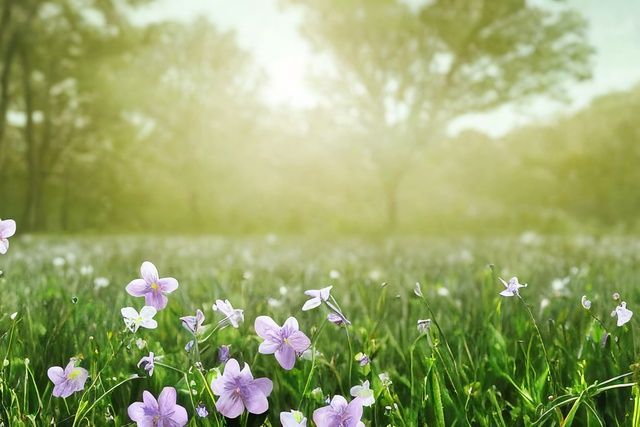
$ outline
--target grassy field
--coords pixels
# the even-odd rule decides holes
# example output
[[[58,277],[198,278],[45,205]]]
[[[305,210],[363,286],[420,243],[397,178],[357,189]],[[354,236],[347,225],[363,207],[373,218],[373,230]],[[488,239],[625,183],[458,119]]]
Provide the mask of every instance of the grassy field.
[[[544,238],[527,234],[519,238],[487,240],[426,240],[420,239],[324,241],[270,236],[257,238],[63,237],[16,237],[7,255],[0,257],[0,355],[3,359],[0,376],[0,418],[6,426],[86,425],[132,425],[126,410],[146,389],[156,397],[164,386],[176,387],[178,404],[186,408],[190,425],[280,425],[280,411],[300,410],[313,426],[312,413],[336,394],[351,400],[350,389],[368,379],[376,402],[363,410],[362,420],[367,426],[566,425],[640,426],[640,404],[638,356],[637,315],[620,328],[610,313],[623,299],[632,312],[640,308],[640,240],[617,238]],[[221,367],[219,345],[230,345],[230,357],[249,365],[255,377],[268,377],[274,382],[267,413],[226,419],[216,411],[210,383]],[[140,265],[147,260],[155,263],[162,277],[176,277],[180,287],[168,296],[168,306],[156,315],[158,328],[127,331],[120,311],[122,307],[142,308],[144,300],[127,294],[124,287],[139,276]],[[283,370],[272,355],[259,354],[254,321],[259,315],[270,315],[279,325],[293,315],[317,352],[297,360],[292,371]],[[178,318],[203,310],[206,325],[216,325],[223,315],[211,309],[216,299],[229,299],[233,306],[244,310],[244,322],[237,328],[221,328],[187,354],[184,347],[192,337]],[[72,356],[90,373],[84,389],[65,399],[52,397],[53,384],[46,375],[51,366],[65,366]],[[338,326],[326,320],[330,310],[325,305],[303,312],[304,290],[328,286],[351,326]],[[529,287],[519,289],[521,298],[498,295],[504,288],[499,279],[516,276]],[[152,377],[135,365],[151,351],[158,357]],[[203,404],[209,415],[201,419],[194,409]],[[592,302],[589,311],[580,304],[583,294]],[[369,364],[361,363],[357,353],[368,355]],[[418,331],[418,320],[433,320]]]

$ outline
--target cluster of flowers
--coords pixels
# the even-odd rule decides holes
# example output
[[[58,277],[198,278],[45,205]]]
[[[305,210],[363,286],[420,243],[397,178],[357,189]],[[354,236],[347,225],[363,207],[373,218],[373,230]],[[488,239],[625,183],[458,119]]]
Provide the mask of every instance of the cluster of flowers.
[[[229,418],[236,418],[246,411],[260,415],[269,409],[268,396],[272,393],[273,383],[269,378],[254,378],[248,364],[244,363],[242,369],[238,360],[228,357],[228,347],[224,346],[220,349],[227,352],[219,358],[225,362],[223,373],[215,378],[210,384],[211,390],[217,398],[215,405],[218,412]],[[144,297],[146,303],[139,311],[132,307],[123,307],[121,311],[126,328],[134,334],[140,328],[154,329],[158,326],[154,316],[168,305],[168,296],[179,287],[178,281],[171,277],[161,279],[155,266],[149,262],[144,262],[141,267],[141,278],[130,281],[125,290],[134,297]],[[281,367],[286,370],[291,370],[300,356],[311,348],[311,341],[300,329],[296,317],[289,317],[281,327],[270,316],[257,316],[254,326],[257,335],[263,340],[257,349],[259,353],[267,355],[273,354]],[[184,426],[189,420],[186,408],[177,404],[177,393],[174,387],[164,387],[157,399],[148,391],[143,391],[142,402],[132,403],[128,409],[128,416],[140,426],[153,425]],[[360,421],[364,407],[374,404],[373,392],[369,387],[369,381],[351,388],[353,398],[350,402],[341,395],[334,396],[327,406],[316,409],[313,414],[313,420],[318,427],[348,426],[356,427],[365,425]],[[53,396],[65,398],[83,389],[88,376],[87,370],[77,365],[79,360],[72,358],[65,368],[55,366],[48,369],[48,376],[54,385]],[[338,325],[349,325],[349,321],[342,313],[330,293],[331,287],[321,289],[304,291],[309,298],[302,308],[305,312],[326,303],[330,310],[327,319]],[[244,311],[233,307],[228,300],[217,300],[211,309],[224,315],[216,328],[230,325],[237,328],[244,319]],[[183,326],[194,337],[184,349],[191,351],[204,330],[205,314],[198,309],[194,316],[180,317]],[[306,426],[307,420],[301,412],[294,410],[280,413],[281,424],[286,427]],[[138,366],[152,376],[158,357],[152,352],[140,359]],[[206,417],[208,412],[204,404],[195,409],[199,417]],[[361,355],[359,363],[368,363],[367,355]]]

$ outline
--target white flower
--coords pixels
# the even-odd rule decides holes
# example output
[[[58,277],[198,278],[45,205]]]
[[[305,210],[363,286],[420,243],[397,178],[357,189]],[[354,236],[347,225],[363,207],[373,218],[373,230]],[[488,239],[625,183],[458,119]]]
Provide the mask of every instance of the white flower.
[[[141,350],[145,348],[147,344],[146,340],[141,339],[143,338],[139,338],[137,339],[136,339],[135,343],[138,348],[139,349]]]
[[[330,279],[334,280],[339,279],[341,275],[340,274],[338,270],[332,269],[329,273],[329,275]]]
[[[56,267],[62,267],[65,265],[66,261],[64,258],[60,257],[55,257],[52,262],[52,264]]]
[[[225,315],[225,319],[222,319],[221,323],[226,323],[231,324],[234,328],[238,328],[239,324],[244,321],[243,310],[239,309],[234,309],[229,300],[216,300],[216,303],[211,307],[215,311],[219,311]]]
[[[89,276],[93,274],[94,270],[93,266],[89,265],[82,265],[79,271],[82,276]]]
[[[583,295],[581,299],[581,304],[584,309],[588,310],[591,308],[592,302],[589,300],[588,300],[586,295]]]
[[[270,307],[276,308],[281,306],[282,304],[282,302],[281,301],[274,298],[268,298],[267,302]]]
[[[288,412],[280,412],[280,420],[283,427],[306,427],[307,420],[301,412],[294,410]]]
[[[307,311],[320,306],[323,301],[327,301],[330,296],[330,291],[332,288],[332,286],[330,286],[317,290],[308,290],[303,293],[308,296],[313,297],[306,301],[302,308],[303,311]]]
[[[388,373],[384,372],[378,375],[378,377],[384,387],[389,387],[392,383],[392,382]]]
[[[515,295],[519,295],[519,288],[527,287],[527,284],[520,284],[517,277],[512,277],[507,284],[501,277],[499,279],[505,287],[506,289],[499,293],[501,295],[506,297],[510,297]]]
[[[438,295],[443,297],[447,297],[450,296],[450,292],[447,288],[443,287],[438,287],[437,292]]]
[[[432,322],[431,319],[419,319],[417,322],[417,329],[420,334],[424,334],[428,333],[430,327]]]
[[[622,301],[614,310],[611,314],[612,318],[613,317],[617,316],[617,326],[622,326],[626,323],[632,318],[633,312],[626,308],[626,302]]]
[[[321,357],[322,353],[315,349],[315,347],[308,347],[300,356],[301,358],[307,360],[312,360],[315,354],[315,358]]]
[[[140,327],[151,329],[157,328],[157,322],[152,318],[156,315],[157,311],[153,306],[144,306],[139,313],[132,307],[126,307],[121,309],[121,313],[124,319],[125,324],[130,331],[135,333]]]
[[[416,282],[414,288],[414,294],[419,297],[423,297],[423,294],[421,290],[421,286],[419,282]]]
[[[103,288],[108,286],[110,282],[108,278],[102,277],[98,277],[94,279],[94,288],[97,289]]]
[[[288,288],[285,286],[280,286],[279,291],[280,295],[285,296],[288,292]]]
[[[350,389],[351,396],[361,399],[363,406],[372,406],[375,402],[374,393],[372,389],[370,389],[369,383],[368,379],[360,385],[354,386]]]

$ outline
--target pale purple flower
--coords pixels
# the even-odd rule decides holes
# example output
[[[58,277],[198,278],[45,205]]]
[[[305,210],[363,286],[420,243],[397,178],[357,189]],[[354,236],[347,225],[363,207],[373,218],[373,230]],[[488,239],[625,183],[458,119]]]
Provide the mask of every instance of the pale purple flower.
[[[200,403],[195,409],[197,415],[201,418],[206,418],[209,414],[209,413],[206,407],[203,403]]]
[[[81,367],[76,367],[76,359],[72,358],[64,369],[58,366],[50,367],[47,372],[49,379],[53,382],[54,386],[52,394],[55,397],[59,397],[66,398],[76,392],[84,389],[84,385],[88,377],[88,371]]]
[[[195,341],[194,340],[190,340],[185,346],[184,348],[187,353],[189,353],[194,345],[195,343]]]
[[[197,308],[195,316],[186,316],[179,318],[182,322],[183,327],[195,336],[200,330],[202,326],[205,319],[203,312]]]
[[[306,301],[302,308],[303,311],[307,311],[320,306],[324,302],[329,301],[331,286],[316,290],[308,290],[304,292],[306,295],[312,297]]]
[[[211,388],[214,394],[219,397],[216,402],[216,409],[224,416],[230,418],[236,418],[242,414],[246,408],[249,413],[258,414],[265,413],[268,409],[268,403],[267,396],[269,396],[273,388],[272,380],[265,378],[260,378],[254,379],[249,367],[246,362],[241,372],[238,362],[232,358],[225,365],[223,374],[212,381]]]
[[[280,420],[283,427],[306,427],[307,419],[302,412],[294,410],[289,411],[291,412],[280,412]]]
[[[153,329],[157,328],[157,322],[153,318],[157,312],[155,308],[151,306],[144,306],[139,313],[132,307],[126,307],[121,309],[121,313],[124,319],[125,325],[130,331],[135,333],[141,327],[149,329]]]
[[[0,220],[0,254],[5,254],[8,250],[9,246],[9,242],[8,238],[12,237],[16,231],[16,224],[14,220],[9,219],[7,220]]]
[[[289,317],[281,327],[271,318],[267,316],[260,316],[256,318],[254,326],[257,334],[265,340],[259,345],[259,352],[262,354],[275,354],[276,361],[286,370],[291,370],[295,363],[297,356],[301,354],[310,347],[311,343],[309,339],[303,332],[299,331],[299,326],[297,320],[293,317]]]
[[[171,387],[164,387],[156,400],[152,394],[145,390],[143,393],[143,402],[135,402],[128,407],[128,416],[140,427],[151,427],[155,426],[162,427],[182,427],[186,425],[188,421],[188,416],[185,408],[176,404],[177,394],[175,388]]]
[[[354,386],[350,389],[350,393],[352,397],[360,398],[363,406],[369,407],[375,403],[374,393],[372,389],[370,389],[370,384],[368,380],[366,380],[360,385]]]
[[[356,354],[355,359],[358,362],[360,366],[365,366],[370,363],[370,361],[369,357],[365,354],[361,352],[360,352]]]
[[[313,420],[318,427],[364,427],[364,423],[360,421],[363,411],[363,406],[361,398],[354,398],[351,402],[347,402],[343,396],[335,395],[329,405],[315,410],[313,414]]]
[[[230,346],[228,345],[221,345],[218,350],[218,361],[222,363],[226,363],[229,360],[230,356]]]
[[[507,297],[516,296],[514,295],[519,295],[519,288],[527,287],[527,284],[520,284],[517,277],[512,277],[507,284],[504,279],[500,278],[499,279],[502,283],[506,289],[501,292],[500,291],[500,295]]]
[[[136,279],[132,281],[127,285],[126,289],[129,294],[137,297],[144,296],[145,300],[145,305],[153,306],[158,310],[163,310],[166,306],[169,299],[165,296],[178,288],[178,281],[174,278],[160,278],[157,269],[151,262],[145,261],[141,267],[141,279]]]
[[[226,316],[222,319],[221,323],[227,324],[231,324],[234,328],[238,328],[239,324],[244,321],[243,310],[239,309],[234,309],[229,300],[216,300],[216,303],[211,307],[215,311],[219,311]]]
[[[147,372],[149,376],[152,376],[154,371],[155,363],[155,357],[153,352],[150,352],[148,356],[145,356],[141,358],[137,365],[138,367],[142,367]]]
[[[592,304],[592,302],[588,299],[586,295],[583,295],[581,299],[581,304],[584,309],[588,310],[591,308]]]
[[[613,317],[617,316],[617,326],[622,326],[631,320],[633,313],[632,311],[626,308],[626,302],[622,301],[614,310],[611,314],[612,318]]]
[[[347,323],[345,318],[334,312],[330,312],[327,316],[327,320],[333,323],[338,326],[341,326],[346,324]]]

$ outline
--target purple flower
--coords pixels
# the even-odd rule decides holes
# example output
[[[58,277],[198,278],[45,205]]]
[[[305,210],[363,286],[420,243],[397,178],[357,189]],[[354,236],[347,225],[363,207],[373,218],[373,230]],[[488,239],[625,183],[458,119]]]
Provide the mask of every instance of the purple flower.
[[[306,295],[312,297],[306,301],[302,308],[303,311],[307,311],[317,307],[328,300],[330,296],[330,291],[333,287],[331,286],[316,290],[308,290],[304,292]]]
[[[347,325],[351,324],[350,323],[345,317],[338,312],[332,312],[327,315],[327,320],[333,323],[338,326]]]
[[[145,296],[145,305],[152,306],[159,310],[163,310],[166,306],[169,299],[165,296],[178,288],[178,283],[176,279],[172,278],[160,278],[157,269],[151,262],[145,261],[141,267],[141,279],[136,279],[132,281],[127,285],[126,289],[129,294],[136,297]]]
[[[234,328],[238,328],[239,324],[244,320],[243,310],[239,309],[234,309],[229,300],[216,300],[216,303],[211,307],[215,311],[219,311],[225,315],[221,322],[223,324],[231,324]]]
[[[283,427],[306,427],[307,419],[304,414],[295,410],[288,412],[280,412],[280,420]]]
[[[360,352],[356,354],[355,359],[358,362],[360,366],[365,366],[369,364],[371,362],[370,361],[369,357],[365,354],[361,352]]]
[[[354,398],[351,402],[347,403],[346,399],[341,395],[334,396],[329,405],[315,410],[313,414],[313,420],[318,427],[364,427],[364,424],[360,420],[362,416],[363,408],[362,402],[360,398]]]
[[[221,345],[218,350],[218,361],[222,363],[226,363],[229,360],[230,356],[230,346],[228,345]]]
[[[13,236],[16,231],[16,224],[14,220],[9,219],[7,220],[0,220],[0,254],[4,254],[8,251],[9,245],[8,238]]]
[[[267,378],[260,378],[254,379],[249,367],[246,362],[241,372],[238,362],[234,359],[230,359],[225,366],[223,374],[212,381],[211,388],[215,395],[220,396],[216,402],[216,409],[224,416],[230,418],[235,418],[242,414],[246,408],[249,413],[260,414],[268,410],[268,403],[267,396],[269,396],[273,387],[272,381]]]
[[[499,293],[503,296],[508,297],[519,295],[519,289],[523,287],[527,287],[527,284],[520,284],[517,277],[512,277],[508,283],[500,277],[499,279],[506,289]]]
[[[195,410],[197,415],[201,418],[205,418],[207,417],[209,413],[205,405],[201,403],[195,408]]]
[[[141,358],[137,365],[138,367],[142,367],[147,372],[149,376],[152,376],[153,374],[154,369],[155,365],[155,357],[153,352],[150,352],[148,356],[145,356]]]
[[[54,385],[52,396],[66,398],[76,392],[84,389],[84,385],[88,377],[88,371],[81,367],[76,367],[76,359],[72,358],[64,369],[58,366],[50,367],[46,373]]]
[[[200,330],[205,319],[203,312],[198,308],[195,316],[185,316],[180,318],[184,327],[195,336]]]
[[[291,370],[295,363],[297,356],[309,348],[311,343],[308,337],[300,331],[297,320],[293,317],[289,317],[281,327],[275,323],[273,319],[267,316],[260,316],[256,318],[254,326],[257,333],[264,340],[259,347],[260,354],[274,354],[278,362],[285,370]]]
[[[610,316],[614,317],[617,316],[617,326],[622,326],[631,320],[633,313],[632,311],[626,308],[626,302],[622,301],[613,311]]]
[[[140,427],[162,426],[163,427],[182,427],[186,425],[188,421],[188,416],[184,407],[176,404],[177,393],[174,387],[164,387],[157,399],[149,392],[145,390],[143,393],[143,402],[136,402],[131,404],[128,408],[128,416]]]

